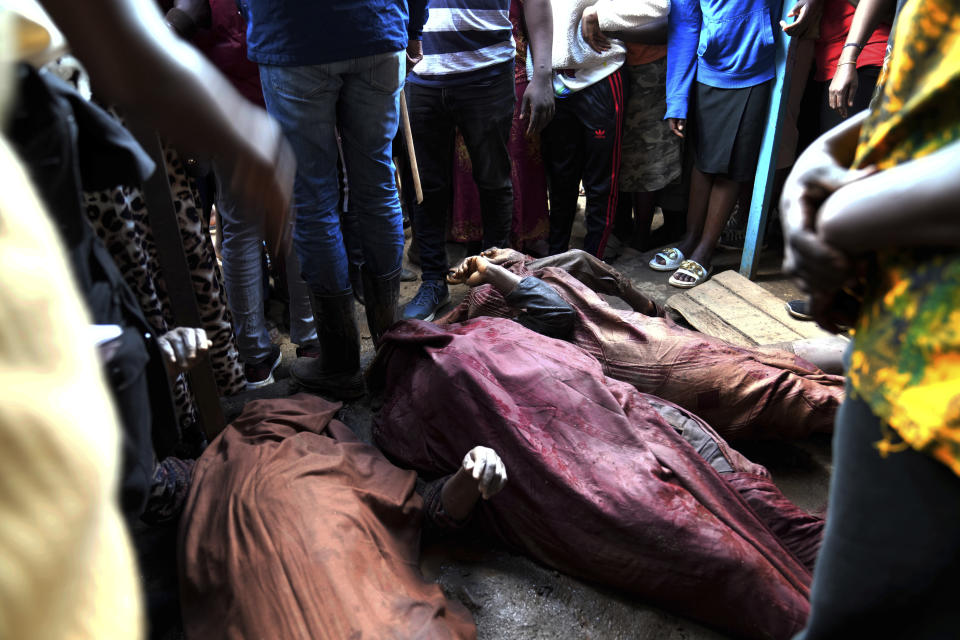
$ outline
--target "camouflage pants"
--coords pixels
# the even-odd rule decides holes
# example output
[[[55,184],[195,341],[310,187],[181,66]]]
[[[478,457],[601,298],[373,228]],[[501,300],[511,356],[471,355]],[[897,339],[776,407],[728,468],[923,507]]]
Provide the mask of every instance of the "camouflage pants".
[[[646,64],[625,67],[629,81],[629,96],[627,100],[622,142],[620,188],[624,192],[657,191],[680,177],[682,166],[682,140],[671,132],[667,123],[663,118],[666,112],[666,57]]]

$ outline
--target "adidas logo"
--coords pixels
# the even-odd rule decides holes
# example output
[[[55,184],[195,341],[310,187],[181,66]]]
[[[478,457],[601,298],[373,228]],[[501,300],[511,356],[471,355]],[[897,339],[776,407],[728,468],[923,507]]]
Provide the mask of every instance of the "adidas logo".
[[[594,131],[595,139],[605,139],[605,129],[597,129]]]

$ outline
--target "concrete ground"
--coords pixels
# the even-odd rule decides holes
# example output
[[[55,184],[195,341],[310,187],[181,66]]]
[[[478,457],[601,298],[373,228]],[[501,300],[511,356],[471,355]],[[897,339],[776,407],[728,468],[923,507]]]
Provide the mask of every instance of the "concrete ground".
[[[503,548],[494,541],[474,538],[459,538],[428,546],[423,551],[421,570],[427,578],[438,582],[449,596],[467,606],[474,615],[480,640],[530,640],[565,638],[604,640],[716,640],[728,636],[620,593],[565,576]],[[767,466],[782,491],[803,509],[816,512],[825,510],[830,468],[830,437],[824,436],[801,442],[771,442],[737,446],[749,459]],[[657,273],[646,266],[654,251],[643,254],[628,248],[613,264],[648,295],[661,303],[678,290],[666,284],[670,273]],[[237,415],[245,402],[253,398],[284,396],[296,391],[288,376],[289,363],[295,358],[294,346],[282,335],[284,361],[277,373],[278,382],[266,388],[224,400],[228,421]],[[764,252],[756,282],[784,301],[797,297],[800,291],[779,273],[779,254],[774,249]],[[346,405],[340,418],[363,439],[370,442],[373,412],[367,399]],[[740,252],[719,252],[714,263],[715,271],[739,267]],[[364,365],[373,357],[372,345],[361,310],[358,306],[358,321],[362,329]],[[413,297],[419,282],[401,284],[401,304]],[[463,249],[458,245],[449,245],[451,265],[463,258]],[[451,287],[451,305],[458,303],[466,292],[465,286]],[[583,228],[575,231],[575,244]]]

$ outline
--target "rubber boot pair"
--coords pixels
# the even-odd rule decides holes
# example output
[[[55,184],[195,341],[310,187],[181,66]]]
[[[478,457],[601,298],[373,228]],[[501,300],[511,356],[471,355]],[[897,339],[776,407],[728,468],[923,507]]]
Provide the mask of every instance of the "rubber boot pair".
[[[311,391],[342,400],[352,400],[363,396],[365,392],[364,380],[360,367],[360,340],[356,317],[354,292],[350,291],[336,296],[321,296],[311,292],[311,299],[320,347],[320,358],[298,358],[291,367],[291,378],[303,387]],[[374,344],[378,345],[383,334],[396,321],[400,282],[400,269],[387,276],[375,277],[364,269],[362,273],[366,314]]]

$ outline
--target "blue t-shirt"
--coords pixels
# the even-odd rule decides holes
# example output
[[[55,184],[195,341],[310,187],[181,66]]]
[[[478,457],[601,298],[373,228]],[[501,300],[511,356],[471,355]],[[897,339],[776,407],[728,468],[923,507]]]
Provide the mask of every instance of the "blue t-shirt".
[[[512,75],[516,47],[513,37],[510,16],[510,0],[429,0],[429,16],[422,33],[423,59],[414,69],[408,81],[431,86],[452,86],[477,81],[503,73]]]
[[[780,2],[773,0],[672,0],[669,18],[667,73],[667,118],[686,118],[689,95],[694,80],[709,86],[728,89],[754,86],[775,77],[775,38],[780,29],[774,21],[774,12],[779,10]]]
[[[247,35],[248,57],[257,63],[287,66],[315,65],[403,50],[408,46],[408,36],[418,39],[425,17],[426,0],[410,0],[408,9],[408,0],[237,0],[248,18]]]

